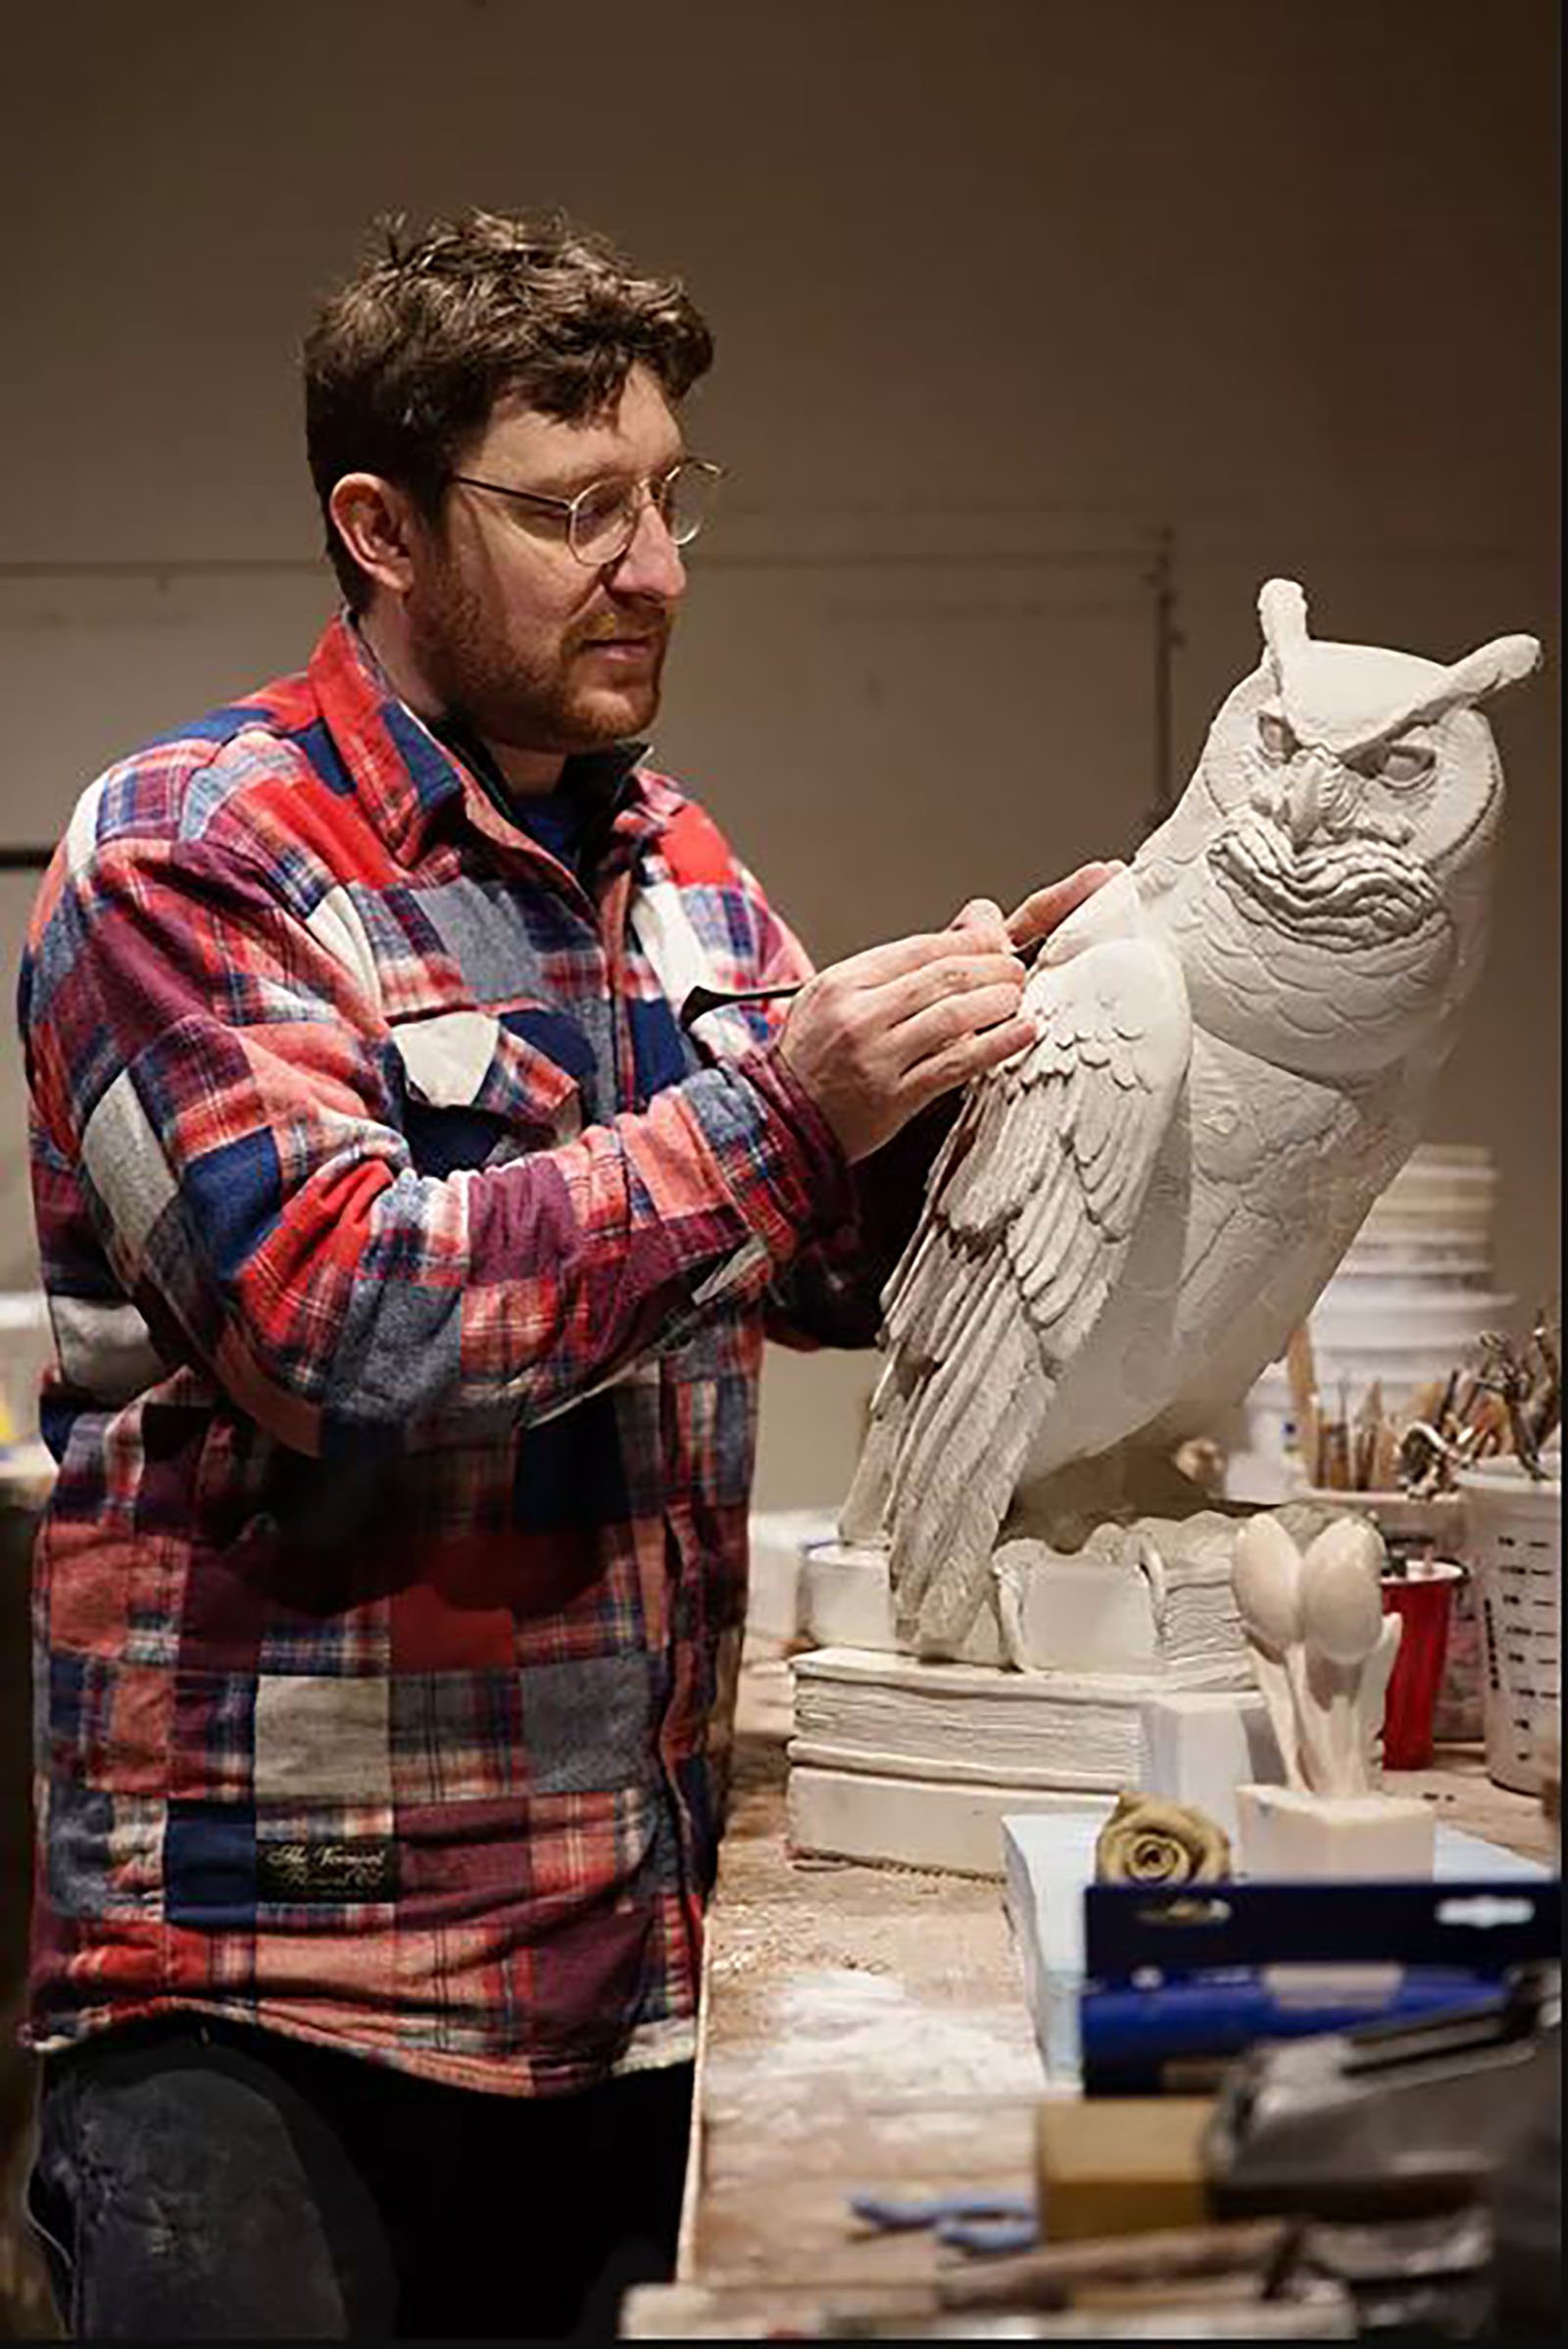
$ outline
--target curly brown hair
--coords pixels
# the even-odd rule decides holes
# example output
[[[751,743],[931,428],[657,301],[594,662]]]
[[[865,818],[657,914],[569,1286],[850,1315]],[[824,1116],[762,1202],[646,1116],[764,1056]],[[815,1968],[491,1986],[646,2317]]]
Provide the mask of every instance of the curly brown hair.
[[[349,470],[368,470],[398,483],[432,521],[449,474],[465,443],[484,428],[499,397],[516,394],[542,414],[566,420],[592,416],[616,398],[633,365],[646,365],[674,403],[711,365],[713,338],[678,279],[639,275],[606,239],[556,215],[536,219],[472,210],[411,232],[401,215],[375,222],[381,248],[319,306],[303,346],[308,459],[325,523],[326,549],[351,609],[364,609],[369,585],[332,523],[327,504],[335,484]]]

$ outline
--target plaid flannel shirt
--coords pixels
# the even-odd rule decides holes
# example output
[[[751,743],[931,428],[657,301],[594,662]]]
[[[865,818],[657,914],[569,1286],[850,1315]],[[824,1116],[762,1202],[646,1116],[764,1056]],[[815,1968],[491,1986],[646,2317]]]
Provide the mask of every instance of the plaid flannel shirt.
[[[711,1010],[685,1032],[671,1010],[695,982],[739,989],[804,977],[806,957],[706,813],[628,750],[571,763],[598,815],[583,884],[509,821],[465,764],[391,694],[349,621],[335,620],[303,674],[279,681],[113,767],[84,793],[38,897],[21,981],[37,1223],[58,1356],[41,1410],[60,1472],[36,1550],[37,1870],[28,2039],[45,2050],[167,2006],[214,2010],[474,2086],[544,2094],[691,2052],[704,1896],[712,1879],[744,1603],[747,1515],[763,1330],[861,1345],[874,1335],[876,1289],[912,1216],[922,1154],[865,1183],[772,1050],[772,1008]]]

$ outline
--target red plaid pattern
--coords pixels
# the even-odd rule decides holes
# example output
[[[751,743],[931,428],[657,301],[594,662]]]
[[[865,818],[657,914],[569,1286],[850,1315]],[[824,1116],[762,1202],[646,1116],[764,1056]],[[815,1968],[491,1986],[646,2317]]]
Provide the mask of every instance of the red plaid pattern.
[[[38,898],[22,982],[38,1232],[59,1354],[42,1414],[61,1470],[37,1552],[39,1872],[29,2036],[43,2048],[166,2005],[202,2006],[485,2088],[546,2093],[688,2052],[745,1590],[745,1528],[762,1332],[865,1344],[879,1282],[913,1213],[916,1159],[859,1184],[775,1052],[766,1010],[714,1011],[685,1033],[670,1007],[693,977],[737,990],[805,975],[805,956],[708,816],[630,751],[572,763],[598,834],[585,884],[506,820],[463,761],[390,695],[348,622],[336,621],[304,675],[280,681],[110,769],[82,798]]]

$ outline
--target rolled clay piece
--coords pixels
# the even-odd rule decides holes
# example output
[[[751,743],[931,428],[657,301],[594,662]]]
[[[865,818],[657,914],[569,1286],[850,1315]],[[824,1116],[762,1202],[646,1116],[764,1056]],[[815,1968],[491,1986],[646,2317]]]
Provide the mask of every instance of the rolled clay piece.
[[[1231,1845],[1226,1832],[1201,1810],[1125,1788],[1096,1840],[1095,1867],[1097,1882],[1158,1885],[1216,1881],[1232,1875]]]

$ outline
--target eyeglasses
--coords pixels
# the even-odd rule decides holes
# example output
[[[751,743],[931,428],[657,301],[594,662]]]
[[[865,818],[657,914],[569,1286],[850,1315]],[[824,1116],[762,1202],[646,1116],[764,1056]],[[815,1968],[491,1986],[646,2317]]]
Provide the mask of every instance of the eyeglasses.
[[[634,541],[644,505],[653,505],[674,545],[684,548],[699,535],[715,503],[724,467],[704,460],[686,457],[662,475],[630,482],[595,481],[568,499],[533,492],[459,472],[449,475],[450,480],[496,494],[522,505],[564,514],[566,546],[577,561],[589,568],[604,569],[620,561]]]

